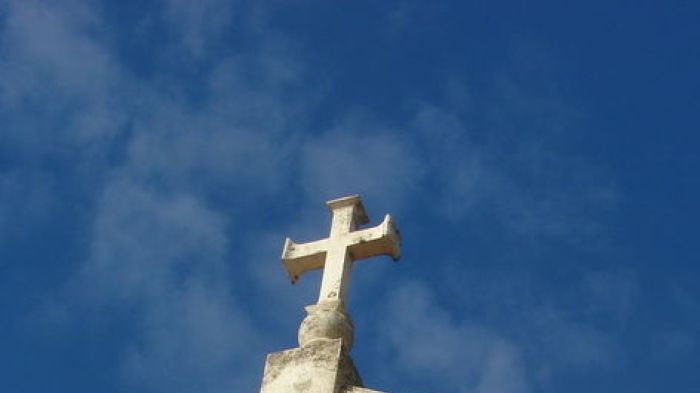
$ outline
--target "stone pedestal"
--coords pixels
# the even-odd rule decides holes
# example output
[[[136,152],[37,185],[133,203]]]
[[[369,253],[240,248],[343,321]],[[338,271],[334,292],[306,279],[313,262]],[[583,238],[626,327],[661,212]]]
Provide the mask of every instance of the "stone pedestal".
[[[308,315],[301,324],[299,331],[299,341],[300,347],[270,354],[267,357],[263,379],[261,393],[342,393],[347,386],[362,386],[360,378],[348,353],[352,345],[353,326],[342,301],[333,300],[306,307]]]
[[[336,393],[347,392],[346,388],[350,386],[362,386],[360,378],[351,359],[343,349],[342,339],[317,339],[301,347],[269,354],[266,361],[261,393]]]

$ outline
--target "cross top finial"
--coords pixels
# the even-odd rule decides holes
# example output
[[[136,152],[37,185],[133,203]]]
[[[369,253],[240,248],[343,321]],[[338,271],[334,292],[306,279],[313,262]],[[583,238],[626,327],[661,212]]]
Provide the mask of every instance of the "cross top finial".
[[[326,203],[332,214],[332,222],[329,236],[324,239],[301,244],[294,243],[290,238],[286,239],[282,256],[283,263],[293,283],[297,281],[300,275],[307,271],[323,268],[323,274],[318,303],[330,300],[340,300],[344,302],[347,296],[353,261],[386,254],[396,260],[400,257],[400,240],[399,233],[391,216],[386,215],[382,223],[374,227],[363,229],[357,229],[362,225],[367,224],[369,220],[359,195],[353,195],[332,200]]]

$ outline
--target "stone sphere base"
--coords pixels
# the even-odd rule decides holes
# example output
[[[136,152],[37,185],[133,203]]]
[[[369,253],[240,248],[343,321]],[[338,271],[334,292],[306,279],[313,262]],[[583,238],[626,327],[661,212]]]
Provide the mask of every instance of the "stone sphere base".
[[[342,302],[337,301],[325,301],[315,305],[307,306],[306,310],[308,314],[302,322],[299,329],[298,338],[301,347],[317,339],[342,339],[342,345],[344,349],[349,351],[353,343],[353,324],[346,311]]]

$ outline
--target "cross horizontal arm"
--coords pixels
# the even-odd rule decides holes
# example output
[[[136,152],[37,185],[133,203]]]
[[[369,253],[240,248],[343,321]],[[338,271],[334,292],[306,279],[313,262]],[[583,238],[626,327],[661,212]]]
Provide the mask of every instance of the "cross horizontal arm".
[[[382,223],[374,227],[356,231],[348,234],[348,240],[349,250],[353,260],[363,259],[383,255],[391,256],[395,261],[399,259],[400,255],[400,239],[398,231],[394,222],[390,215],[386,215]]]
[[[297,281],[300,275],[304,272],[323,268],[326,257],[328,238],[316,241],[300,244],[293,242],[290,238],[286,238],[282,256],[283,263],[293,284]]]

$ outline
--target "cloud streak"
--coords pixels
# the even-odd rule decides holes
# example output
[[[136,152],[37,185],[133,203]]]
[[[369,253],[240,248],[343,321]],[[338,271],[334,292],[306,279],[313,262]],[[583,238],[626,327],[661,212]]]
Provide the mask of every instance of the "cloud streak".
[[[101,29],[107,23],[99,8],[75,5],[70,10],[42,2],[14,2],[8,8],[2,41],[0,113],[8,126],[1,138],[23,165],[0,171],[0,235],[14,221],[41,221],[55,201],[57,189],[75,189],[86,207],[84,255],[66,286],[63,307],[97,314],[130,332],[112,362],[117,365],[113,377],[124,390],[184,392],[198,390],[213,392],[253,390],[258,384],[266,344],[283,336],[257,330],[258,323],[292,331],[294,313],[283,271],[275,263],[284,229],[295,238],[325,233],[321,201],[346,194],[362,193],[372,212],[391,212],[416,227],[420,218],[439,226],[496,226],[515,239],[550,239],[578,245],[600,234],[595,215],[614,201],[614,192],[599,180],[590,166],[549,151],[547,136],[534,140],[524,137],[506,149],[484,137],[457,103],[414,103],[405,118],[392,122],[362,108],[334,114],[332,126],[309,130],[323,90],[295,45],[266,25],[259,11],[214,2],[197,8],[190,2],[170,1],[158,19],[147,13],[135,23],[141,27],[163,22],[169,42],[153,50],[166,52],[160,60],[183,57],[154,77],[136,75]],[[484,393],[522,393],[534,390],[538,382],[528,372],[567,363],[574,368],[608,360],[611,336],[567,313],[563,305],[523,301],[515,317],[530,337],[460,314],[475,305],[457,295],[452,309],[438,300],[446,288],[413,279],[404,280],[379,306],[380,356],[396,355],[388,369],[427,390],[441,380],[452,391]],[[438,273],[454,277],[444,281],[453,291],[464,287],[464,261],[453,262]],[[258,45],[237,51],[222,50],[235,26]],[[604,298],[621,279],[592,278],[588,290]],[[484,283],[497,294],[487,300],[500,310],[509,307],[497,280]],[[613,307],[622,314],[634,304],[634,283],[630,287]],[[560,165],[586,178],[579,185],[552,168]],[[57,175],[53,162],[66,167],[67,175]],[[567,354],[546,353],[560,347],[570,348]],[[491,122],[481,126],[488,131],[503,123]],[[452,91],[447,94],[457,100],[469,96]],[[301,290],[306,297],[315,290],[311,284]],[[281,228],[268,229],[268,219]],[[370,272],[362,279],[377,282]],[[550,331],[546,338],[534,330]],[[253,21],[239,16],[248,11]]]
[[[382,338],[388,342],[395,356],[396,366],[409,380],[406,384],[414,383],[420,388],[431,386],[428,381],[439,381],[443,389],[460,392],[495,393],[517,393],[530,391],[520,348],[511,341],[490,329],[461,318],[456,318],[435,299],[433,293],[422,284],[415,282],[405,282],[392,294],[386,305],[385,317],[380,320]]]

